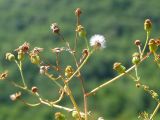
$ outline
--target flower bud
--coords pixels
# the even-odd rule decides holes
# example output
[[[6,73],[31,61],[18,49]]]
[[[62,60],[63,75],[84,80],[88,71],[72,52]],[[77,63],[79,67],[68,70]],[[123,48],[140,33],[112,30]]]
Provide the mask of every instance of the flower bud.
[[[148,42],[150,52],[154,52],[152,53],[156,52],[156,51],[158,48],[156,41],[154,39],[150,39],[149,44]]]
[[[65,115],[60,112],[56,112],[55,115],[55,120],[66,120],[66,119]]]
[[[136,83],[136,87],[138,88],[142,85],[140,83]]]
[[[86,36],[86,31],[85,31],[83,26],[82,25],[78,25],[76,31],[77,31],[79,36],[83,38],[87,37]]]
[[[15,56],[11,53],[6,53],[6,59],[10,61],[14,61],[15,60]]]
[[[151,95],[153,99],[155,99],[159,96],[158,95],[154,90],[150,90]]]
[[[78,112],[77,111],[73,111],[72,113],[72,117],[75,118],[80,118],[78,116]]]
[[[119,73],[122,74],[120,73],[125,73],[126,68],[122,65],[121,64],[121,63],[116,62],[115,64],[114,62],[113,69],[115,70]]]
[[[75,15],[78,16],[80,16],[81,12],[82,13],[80,8],[77,8],[75,11]]]
[[[71,77],[74,72],[74,71],[71,66],[67,66],[65,70],[65,75],[67,78]]]
[[[39,64],[40,62],[40,58],[37,54],[34,54],[30,55],[30,57],[31,63],[35,64]]]
[[[31,89],[31,90],[33,93],[37,93],[38,92],[38,88],[35,86],[34,85]]]
[[[152,27],[152,23],[150,19],[146,19],[144,23],[144,30],[149,32],[150,31]]]
[[[135,40],[134,44],[137,46],[140,46],[141,45],[141,41],[139,40]]]
[[[136,52],[136,54],[135,52],[132,56],[132,63],[137,65],[140,61],[140,54]]]
[[[22,61],[24,58],[24,53],[21,49],[19,52],[18,50],[18,60]]]

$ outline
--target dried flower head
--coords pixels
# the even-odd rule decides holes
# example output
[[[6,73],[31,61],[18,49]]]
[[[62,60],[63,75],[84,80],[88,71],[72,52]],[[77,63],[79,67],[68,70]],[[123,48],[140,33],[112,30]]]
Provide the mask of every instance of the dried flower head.
[[[20,98],[21,94],[21,92],[16,92],[18,93],[11,94],[10,97],[11,100],[14,101]]]
[[[3,80],[7,78],[8,76],[8,71],[4,71],[3,73],[0,73],[0,80]]]
[[[57,33],[58,34],[60,30],[58,24],[57,23],[53,23],[50,27],[53,32],[53,33]]]
[[[158,47],[159,45],[160,47],[160,39],[159,38],[155,40],[157,41],[155,41]]]
[[[50,66],[40,66],[40,74],[45,74],[48,70]]]
[[[27,53],[29,49],[30,45],[29,43],[25,42],[25,43],[18,47],[15,51],[19,52],[20,51],[24,52],[22,53]]]
[[[31,53],[36,54],[38,54],[43,51],[43,48],[35,47],[34,48],[31,52]]]
[[[106,42],[105,37],[101,35],[97,34],[93,36],[92,36],[90,40],[90,46],[91,46],[97,49],[98,48],[102,48],[100,49],[107,47],[105,46]]]
[[[59,53],[63,51],[65,49],[63,48],[57,48],[59,47],[51,49],[53,53]]]
[[[77,8],[75,11],[75,15],[78,16],[80,16],[82,12],[80,8]]]

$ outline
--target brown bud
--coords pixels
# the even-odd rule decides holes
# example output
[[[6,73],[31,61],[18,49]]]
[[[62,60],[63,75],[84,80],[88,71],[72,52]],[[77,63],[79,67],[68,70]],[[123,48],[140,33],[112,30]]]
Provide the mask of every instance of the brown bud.
[[[33,93],[34,93],[38,92],[38,88],[35,86],[34,85],[31,89]]]
[[[134,44],[138,46],[141,45],[141,41],[139,40],[135,40]]]
[[[75,15],[78,16],[80,16],[81,12],[82,13],[80,8],[77,8],[75,11]]]

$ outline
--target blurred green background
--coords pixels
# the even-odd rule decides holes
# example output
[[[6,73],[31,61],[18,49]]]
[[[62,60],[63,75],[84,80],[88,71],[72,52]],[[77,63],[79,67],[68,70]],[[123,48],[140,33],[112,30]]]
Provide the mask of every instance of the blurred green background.
[[[134,45],[134,40],[139,39],[144,43],[146,36],[143,25],[145,19],[150,18],[153,23],[152,38],[157,38],[160,34],[160,7],[159,0],[148,0],[144,1],[140,0],[0,0],[0,71],[8,69],[9,71],[9,81],[20,81],[20,76],[15,64],[10,62],[5,61],[5,52],[11,52],[26,41],[30,42],[32,48],[36,46],[45,48],[42,54],[53,64],[55,64],[55,55],[51,52],[51,48],[64,46],[64,45],[50,29],[50,25],[54,22],[58,23],[64,36],[71,44],[73,46],[76,18],[73,11],[79,6],[82,10],[81,23],[87,31],[88,38],[95,34],[101,34],[105,36],[107,41],[107,46],[104,50],[96,52],[90,59],[87,64],[82,70],[82,74],[84,75],[86,86],[88,91],[117,75],[117,73],[112,70],[112,64],[117,61],[122,62],[127,67],[131,66],[131,57],[133,52],[137,51],[137,49]],[[89,98],[89,110],[91,110],[96,120],[100,115],[106,120],[137,120],[138,114],[145,110],[150,113],[152,112],[156,105],[156,102],[152,100],[152,98],[141,89],[136,88],[134,83],[129,78],[125,77],[120,80],[98,92],[96,95]],[[0,84],[0,120],[26,120],[30,119],[39,120],[54,120],[54,112],[60,111],[59,109],[55,109],[44,106],[41,106],[33,108],[28,107],[19,102],[13,102],[9,99],[9,95],[20,90],[10,85],[9,82],[1,81]],[[46,78],[39,74],[39,69],[31,64],[30,64],[28,60],[25,60],[24,70],[26,79],[30,87],[35,85],[39,88],[42,95],[49,99],[57,97],[57,87]],[[159,93],[160,83],[159,79],[160,77],[159,71],[151,56],[146,62],[141,65],[139,72],[141,76],[141,80]],[[83,100],[79,83],[75,78],[70,85],[78,103],[83,108]],[[68,56],[62,56],[62,64],[65,66],[72,63]],[[36,100],[25,93],[24,94],[23,98],[33,103]],[[85,47],[83,40],[79,39],[78,43],[79,51]],[[71,104],[68,99],[64,99],[60,104],[71,107]],[[71,120],[70,114],[63,112]],[[159,120],[160,116],[157,115],[155,120]]]

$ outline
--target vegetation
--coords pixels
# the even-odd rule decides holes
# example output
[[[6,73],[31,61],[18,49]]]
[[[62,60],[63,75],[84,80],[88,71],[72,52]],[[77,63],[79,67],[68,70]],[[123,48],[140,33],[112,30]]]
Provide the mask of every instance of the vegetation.
[[[132,53],[138,50],[134,46],[135,39],[140,39],[143,44],[145,43],[145,33],[143,29],[143,23],[146,18],[150,18],[153,23],[151,34],[152,38],[159,38],[159,7],[158,0],[149,1],[149,2],[138,1],[116,0],[100,1],[93,0],[91,5],[91,1],[63,1],[45,0],[47,1],[39,0],[30,1],[18,0],[6,0],[0,2],[1,15],[0,22],[1,27],[0,31],[1,45],[0,43],[1,63],[0,71],[8,70],[10,75],[6,80],[20,82],[20,76],[17,69],[14,64],[5,60],[5,53],[15,49],[26,41],[30,43],[33,46],[38,46],[46,49],[41,54],[41,56],[45,56],[46,61],[49,63],[55,64],[55,56],[50,54],[51,48],[60,47],[65,45],[60,41],[58,36],[52,35],[52,31],[49,28],[52,22],[57,22],[61,29],[62,34],[69,42],[72,48],[74,45],[74,34],[76,22],[76,17],[73,17],[74,13],[73,10],[79,6],[82,10],[81,22],[87,31],[87,37],[90,38],[93,34],[98,32],[106,37],[107,41],[107,47],[102,51],[97,51],[82,69],[82,73],[85,79],[86,77],[85,83],[87,86],[87,91],[89,91],[118,74],[112,70],[112,64],[117,61],[120,61],[127,68],[131,65]],[[106,119],[113,120],[137,120],[138,114],[144,110],[150,113],[153,111],[157,103],[142,89],[137,89],[134,82],[127,77],[125,77],[103,89],[90,98],[88,100],[89,110],[93,110],[95,118],[102,116]],[[0,119],[6,120],[17,119],[35,119],[39,120],[48,119],[53,119],[53,113],[60,111],[59,110],[42,106],[31,108],[19,102],[12,103],[9,99],[9,95],[18,90],[17,88],[11,87],[10,82],[0,82],[0,110],[1,114]],[[57,87],[45,77],[39,74],[39,69],[31,64],[29,60],[25,59],[24,62],[24,74],[26,81],[30,88],[36,85],[44,97],[49,99],[58,97],[57,91]],[[153,63],[153,56],[147,59],[141,66],[138,71],[142,82],[148,85],[158,93],[160,87],[158,79],[159,73],[156,63]],[[74,89],[73,93],[79,106],[83,106],[83,100],[79,83],[76,79],[69,86]],[[67,54],[62,56],[61,60],[66,59],[61,64],[65,66],[72,63]],[[85,48],[83,39],[79,38],[78,41],[78,52]],[[33,102],[36,100],[25,93],[23,96],[28,102]],[[69,103],[67,98],[61,102],[62,105],[71,107],[73,103]],[[70,118],[69,114],[62,111],[59,112],[62,112]],[[157,114],[155,118],[155,120],[160,116]]]

